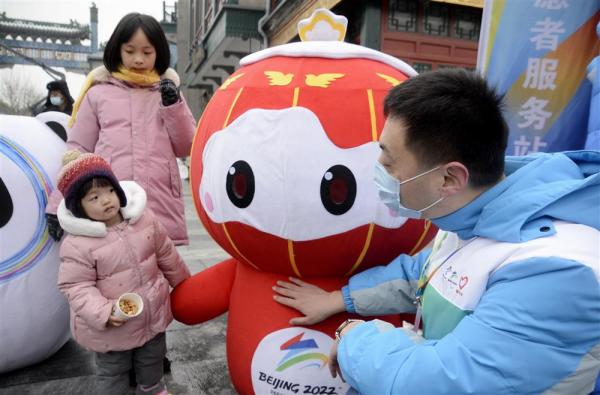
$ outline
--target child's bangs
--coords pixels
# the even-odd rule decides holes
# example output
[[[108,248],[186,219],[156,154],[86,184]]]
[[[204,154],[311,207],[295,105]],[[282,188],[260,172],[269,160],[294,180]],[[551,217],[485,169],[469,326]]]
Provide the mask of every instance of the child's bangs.
[[[101,187],[112,186],[112,183],[107,178],[101,177],[95,177],[85,182],[81,188],[81,195],[82,197],[86,195],[92,188],[97,187]]]

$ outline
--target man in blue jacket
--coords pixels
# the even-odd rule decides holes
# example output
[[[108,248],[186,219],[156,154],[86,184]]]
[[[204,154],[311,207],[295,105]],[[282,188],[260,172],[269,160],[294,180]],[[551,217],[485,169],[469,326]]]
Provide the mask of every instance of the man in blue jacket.
[[[309,325],[344,310],[366,316],[416,311],[417,328],[422,316],[423,332],[410,325],[398,328],[378,320],[345,322],[338,329],[330,367],[362,394],[590,394],[600,368],[600,151],[587,151],[504,158],[508,131],[501,112],[501,99],[479,75],[460,70],[445,70],[427,73],[405,81],[390,92],[383,105],[387,117],[380,140],[381,154],[375,170],[375,179],[382,201],[405,217],[430,219],[440,230],[432,247],[415,256],[401,255],[389,264],[354,275],[342,290],[328,292],[293,278],[274,287],[276,301],[299,310],[305,316],[292,319],[290,324]]]

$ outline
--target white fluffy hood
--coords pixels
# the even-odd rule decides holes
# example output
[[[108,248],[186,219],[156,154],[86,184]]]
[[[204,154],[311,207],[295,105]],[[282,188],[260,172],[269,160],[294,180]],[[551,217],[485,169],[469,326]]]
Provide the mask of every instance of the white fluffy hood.
[[[106,236],[108,232],[106,226],[103,222],[95,221],[88,219],[75,217],[66,207],[64,199],[60,203],[57,212],[57,217],[62,228],[67,232],[74,235],[93,237],[102,237]],[[147,200],[147,196],[145,191],[140,185],[133,181],[122,181],[119,183],[125,194],[127,199],[127,205],[120,210],[123,218],[131,223],[135,223],[141,216],[145,208]]]

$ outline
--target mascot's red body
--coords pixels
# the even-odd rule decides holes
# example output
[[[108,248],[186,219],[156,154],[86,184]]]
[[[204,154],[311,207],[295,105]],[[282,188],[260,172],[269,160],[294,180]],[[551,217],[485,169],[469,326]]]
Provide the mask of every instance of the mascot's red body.
[[[401,62],[375,51],[340,42],[302,42],[273,48],[253,54],[242,61],[242,66],[216,92],[204,111],[192,149],[191,184],[195,205],[203,224],[211,235],[233,258],[197,274],[179,286],[172,295],[172,308],[177,319],[188,324],[201,323],[229,311],[227,340],[228,362],[232,382],[240,393],[290,394],[294,393],[339,394],[348,392],[347,384],[330,377],[326,365],[334,330],[349,315],[339,314],[319,324],[305,328],[289,326],[288,321],[299,313],[274,302],[272,287],[277,281],[295,276],[328,290],[340,289],[352,274],[390,261],[401,253],[416,253],[433,237],[436,229],[428,222],[398,218],[378,201],[372,170],[378,155],[377,141],[383,124],[383,100],[390,88],[408,78],[413,70]],[[398,316],[384,318],[398,325]]]

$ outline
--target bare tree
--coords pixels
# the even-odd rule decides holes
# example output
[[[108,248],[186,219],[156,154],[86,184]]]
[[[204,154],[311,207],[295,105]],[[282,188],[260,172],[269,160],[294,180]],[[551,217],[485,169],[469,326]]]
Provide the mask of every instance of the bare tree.
[[[44,93],[40,92],[36,87],[31,80],[24,77],[22,71],[10,70],[10,72],[0,74],[0,113],[19,115],[32,115],[31,109],[34,104],[44,97]]]

